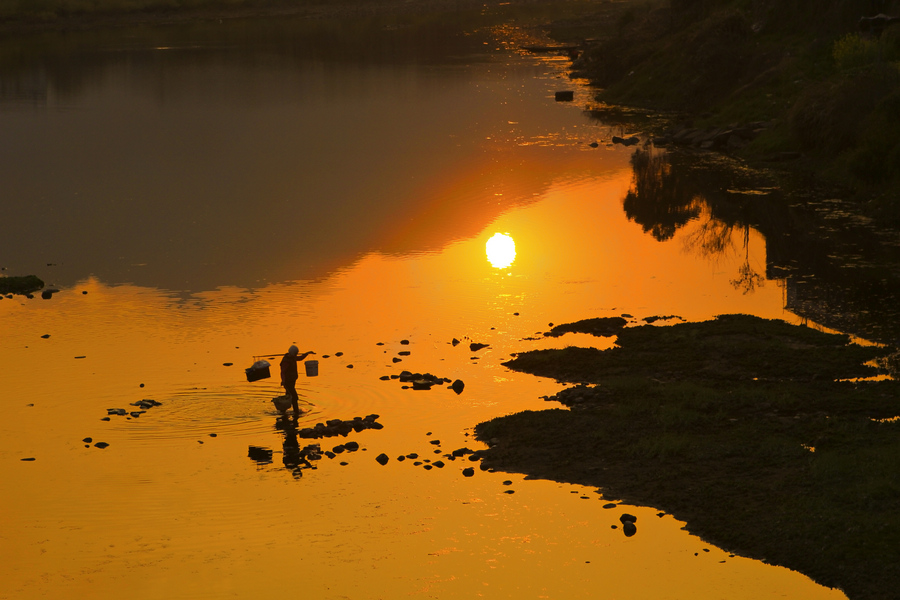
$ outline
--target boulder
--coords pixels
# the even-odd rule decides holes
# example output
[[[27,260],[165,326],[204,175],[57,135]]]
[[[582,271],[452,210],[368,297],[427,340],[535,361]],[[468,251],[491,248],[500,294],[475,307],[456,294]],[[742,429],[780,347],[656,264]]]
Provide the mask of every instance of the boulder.
[[[389,458],[386,454],[382,453],[377,456],[375,460],[380,464],[383,466],[387,464],[389,460]]]

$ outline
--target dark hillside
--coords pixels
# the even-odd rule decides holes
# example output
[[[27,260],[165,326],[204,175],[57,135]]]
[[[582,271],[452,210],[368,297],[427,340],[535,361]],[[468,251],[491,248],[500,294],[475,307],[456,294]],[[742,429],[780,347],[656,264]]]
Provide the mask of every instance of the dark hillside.
[[[795,158],[794,166],[849,187],[884,210],[881,216],[890,216],[895,206],[896,187],[900,182],[900,25],[867,18],[882,14],[900,16],[900,0],[794,0],[658,0],[654,2],[616,2],[599,4],[593,34],[587,36],[583,24],[578,31],[583,38],[594,38],[573,66],[574,72],[602,88],[598,101],[670,111],[695,127],[732,127],[764,122],[766,131],[737,154],[751,160],[765,160],[775,156]],[[552,32],[558,37],[567,37],[563,24]]]

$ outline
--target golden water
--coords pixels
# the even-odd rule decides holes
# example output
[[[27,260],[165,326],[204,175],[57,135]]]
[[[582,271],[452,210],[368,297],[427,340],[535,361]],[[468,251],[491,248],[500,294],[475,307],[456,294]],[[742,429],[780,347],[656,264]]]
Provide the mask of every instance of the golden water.
[[[743,234],[735,234],[732,251],[706,258],[691,250],[693,222],[668,242],[659,243],[625,218],[621,205],[632,179],[627,148],[586,145],[609,132],[572,106],[552,102],[564,64],[502,50],[466,65],[393,70],[357,64],[335,69],[333,78],[368,82],[352,90],[332,89],[334,103],[387,107],[415,90],[450,110],[454,100],[471,102],[439,138],[396,126],[397,141],[378,136],[349,116],[349,130],[330,120],[330,137],[342,142],[326,153],[262,127],[260,137],[284,142],[277,147],[238,136],[261,156],[253,168],[206,170],[207,155],[179,176],[200,190],[186,201],[169,198],[169,179],[150,176],[120,183],[125,195],[146,193],[176,220],[187,214],[196,235],[184,236],[149,207],[114,224],[124,229],[145,218],[154,225],[134,230],[150,247],[157,236],[170,240],[183,255],[149,247],[145,263],[124,234],[107,241],[88,219],[72,230],[54,229],[44,279],[65,281],[51,300],[17,298],[0,300],[0,598],[436,598],[843,599],[793,571],[730,555],[682,531],[683,523],[650,507],[604,508],[603,491],[478,470],[468,479],[459,460],[431,470],[395,458],[413,452],[432,460],[459,447],[482,448],[470,435],[477,422],[514,411],[544,408],[559,383],[508,371],[501,363],[513,352],[566,345],[611,343],[587,336],[541,337],[550,324],[610,315],[677,315],[691,321],[733,311],[792,320],[775,280],[745,295],[731,283],[746,258],[758,272],[765,272],[765,239],[751,230],[745,257]],[[203,65],[171,72],[188,78],[174,106],[147,95],[126,76],[101,81],[74,101],[77,112],[6,110],[0,117],[4,126],[39,129],[54,120],[76,127],[84,113],[133,94],[144,99],[141,119],[179,120],[185,105],[212,103],[214,111],[244,115],[231,132],[248,132],[271,119],[290,130],[322,88],[299,96],[258,93],[248,103],[244,66],[217,80]],[[319,375],[298,385],[307,407],[301,425],[376,413],[385,428],[350,434],[362,450],[323,459],[297,479],[281,462],[282,436],[270,399],[280,393],[277,376],[248,384],[242,372],[257,356],[282,353],[292,343],[317,353]],[[15,189],[51,205],[76,179],[98,200],[114,197],[102,160],[118,160],[107,147],[76,176],[59,156],[63,182],[31,182],[23,174],[39,167],[23,158]],[[403,390],[398,381],[379,378],[406,369],[465,381],[464,392]],[[204,181],[218,192],[258,187],[252,210],[235,217],[227,200],[202,191]],[[301,198],[284,211],[278,203],[309,182],[333,181],[342,194]],[[235,88],[224,97],[193,96],[191,82],[208,77]],[[108,408],[125,408],[144,397],[163,403],[137,418],[106,416]],[[630,539],[613,527],[624,510],[638,515],[638,534]],[[174,164],[141,150],[130,154],[150,159],[124,175]],[[273,463],[261,465],[246,456],[251,445],[274,449]],[[47,255],[36,230],[18,240],[32,255]],[[209,154],[241,161],[252,153],[211,144]],[[212,242],[242,220],[249,239]],[[286,243],[278,236],[293,229],[316,237],[312,249],[300,233]],[[317,441],[325,450],[348,439],[328,437]],[[357,164],[339,151],[355,153],[367,149]],[[490,344],[476,353],[468,349],[470,341]],[[374,460],[382,451],[392,459],[383,467]],[[448,152],[427,152],[432,141]],[[304,155],[317,165],[305,172]]]

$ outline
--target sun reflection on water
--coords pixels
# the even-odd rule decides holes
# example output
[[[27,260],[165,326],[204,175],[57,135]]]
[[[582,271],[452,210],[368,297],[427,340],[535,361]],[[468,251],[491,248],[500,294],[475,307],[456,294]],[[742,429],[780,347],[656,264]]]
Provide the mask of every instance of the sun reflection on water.
[[[510,266],[515,261],[516,253],[515,242],[512,237],[504,233],[496,233],[486,242],[486,253],[488,260],[492,266],[498,269],[504,269]]]

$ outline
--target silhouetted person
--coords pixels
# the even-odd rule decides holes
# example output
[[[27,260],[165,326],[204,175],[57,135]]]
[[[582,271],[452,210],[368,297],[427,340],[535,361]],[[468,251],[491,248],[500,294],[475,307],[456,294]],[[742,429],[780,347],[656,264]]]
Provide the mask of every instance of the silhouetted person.
[[[282,359],[280,363],[281,377],[281,384],[291,401],[295,416],[299,415],[300,411],[298,402],[299,398],[296,389],[296,382],[298,378],[298,370],[297,363],[305,358],[314,352],[308,352],[300,354],[297,346],[292,345]]]

